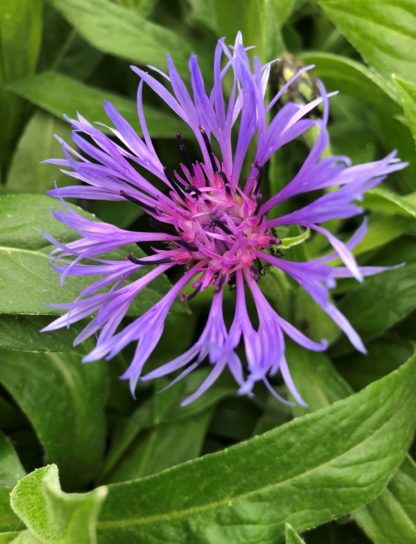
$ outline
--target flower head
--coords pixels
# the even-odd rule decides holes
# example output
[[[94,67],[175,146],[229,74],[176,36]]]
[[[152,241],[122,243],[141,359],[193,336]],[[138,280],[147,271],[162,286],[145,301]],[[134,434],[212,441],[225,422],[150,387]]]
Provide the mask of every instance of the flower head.
[[[251,394],[256,382],[262,382],[277,396],[268,379],[279,372],[296,402],[303,403],[291,378],[285,355],[285,335],[307,349],[319,351],[327,347],[327,341],[314,342],[277,313],[260,290],[258,281],[263,264],[276,267],[291,277],[312,297],[344,332],[359,351],[366,351],[361,340],[346,318],[331,302],[328,292],[338,278],[353,277],[360,281],[365,276],[383,271],[381,267],[359,267],[351,251],[365,233],[366,222],[346,244],[321,225],[330,220],[350,218],[362,212],[355,202],[369,189],[380,183],[386,175],[405,167],[392,153],[380,161],[354,166],[343,156],[321,157],[329,144],[327,128],[330,95],[318,81],[320,96],[307,104],[281,100],[287,88],[310,67],[302,68],[269,101],[267,92],[271,63],[263,65],[256,58],[251,65],[239,34],[233,47],[227,47],[223,39],[218,42],[215,52],[212,90],[207,92],[195,55],[189,61],[191,91],[187,87],[168,56],[168,74],[150,68],[156,76],[133,66],[140,79],[137,96],[137,106],[141,137],[110,103],[104,103],[105,110],[112,124],[110,137],[81,116],[71,122],[73,130],[72,138],[77,150],[61,140],[64,158],[51,161],[62,166],[67,174],[83,184],[53,189],[50,194],[62,200],[63,209],[54,213],[55,217],[75,231],[80,239],[66,245],[53,240],[55,267],[62,275],[96,277],[73,303],[57,306],[67,311],[45,329],[52,330],[91,317],[75,343],[96,334],[96,347],[83,360],[88,361],[115,357],[127,344],[136,343],[135,353],[130,365],[122,377],[129,380],[133,392],[139,380],[149,380],[177,372],[176,382],[208,359],[212,369],[206,380],[185,403],[199,397],[227,367],[238,384],[240,393]],[[205,327],[196,343],[182,355],[146,374],[144,367],[162,335],[167,314],[176,298],[188,299],[209,288],[213,288],[212,303]],[[191,130],[201,153],[196,159],[191,156],[180,133],[176,137],[183,160],[174,171],[168,171],[157,154],[148,131],[142,103],[143,85],[150,87]],[[83,217],[63,202],[65,197],[117,201],[129,200],[142,208],[152,228],[147,232],[129,231]],[[304,163],[290,182],[268,200],[263,198],[263,173],[270,158],[281,148],[316,126],[320,132]],[[325,237],[334,250],[332,254],[306,262],[292,262],[275,253],[280,244],[279,227],[298,225]],[[146,286],[173,267],[181,268],[183,275],[154,306],[123,328],[121,323],[134,300]],[[132,243],[152,243],[152,254],[141,258],[125,250],[125,259],[112,260],[105,254]],[[331,191],[318,192],[315,199],[292,212],[279,214],[279,204],[298,195],[332,187]],[[235,286],[234,317],[228,326],[223,317],[223,294],[228,284]],[[247,297],[253,298],[259,322],[253,326],[247,306]],[[244,345],[246,362],[242,362],[236,350],[240,343]],[[318,106],[322,107],[322,119],[307,115]],[[225,96],[224,81],[231,78],[230,93]],[[340,258],[345,266],[328,266],[336,258]],[[192,285],[192,294],[184,295],[184,287]],[[138,278],[136,272],[142,269],[149,271]]]

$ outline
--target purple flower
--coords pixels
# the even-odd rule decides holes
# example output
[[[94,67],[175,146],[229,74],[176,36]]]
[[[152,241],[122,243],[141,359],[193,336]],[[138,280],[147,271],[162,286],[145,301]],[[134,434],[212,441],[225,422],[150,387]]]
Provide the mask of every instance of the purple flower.
[[[257,58],[252,68],[239,33],[233,47],[227,47],[221,39],[215,49],[213,89],[207,93],[196,56],[192,55],[189,62],[191,91],[186,87],[169,56],[167,74],[150,67],[154,75],[133,66],[140,79],[137,96],[137,108],[142,138],[109,102],[103,106],[112,124],[110,137],[81,116],[71,122],[73,128],[72,139],[78,150],[61,141],[65,159],[51,160],[81,184],[53,189],[49,194],[62,200],[63,209],[54,213],[55,217],[80,235],[75,242],[64,244],[49,238],[55,245],[54,266],[63,276],[91,276],[91,283],[73,303],[57,306],[67,311],[44,330],[50,331],[90,317],[75,344],[96,334],[96,347],[83,360],[111,359],[132,342],[136,345],[132,362],[122,377],[129,380],[133,393],[138,382],[178,373],[175,381],[188,374],[208,359],[211,370],[205,382],[183,404],[189,403],[209,388],[227,367],[238,384],[240,393],[250,395],[255,384],[261,381],[275,395],[283,401],[271,386],[269,379],[280,374],[294,399],[304,404],[294,384],[285,358],[285,335],[308,350],[324,351],[328,342],[311,340],[280,316],[263,295],[258,285],[260,263],[276,267],[286,273],[310,295],[343,331],[358,351],[366,352],[363,343],[346,318],[331,302],[328,292],[338,278],[353,277],[357,279],[383,271],[382,267],[359,267],[351,251],[366,232],[366,221],[346,244],[321,225],[333,219],[347,219],[363,212],[357,205],[364,192],[378,184],[389,174],[405,167],[392,153],[380,161],[354,166],[343,155],[321,158],[328,144],[329,95],[319,81],[320,97],[307,104],[286,103],[271,115],[284,92],[308,67],[300,71],[268,102],[267,88],[271,64],[261,65]],[[166,315],[177,298],[188,299],[212,287],[212,304],[205,327],[196,343],[182,355],[146,374],[143,368],[162,336]],[[200,154],[197,160],[191,158],[179,133],[177,137],[183,161],[170,173],[158,157],[147,128],[142,101],[143,84],[149,86],[193,132]],[[313,127],[318,127],[319,135],[299,171],[286,186],[268,200],[262,198],[262,174],[268,159],[282,147]],[[95,199],[134,202],[148,215],[153,229],[149,232],[126,231],[109,224],[94,221],[81,216],[63,202],[63,198]],[[279,244],[279,227],[298,225],[325,237],[333,249],[333,254],[306,262],[293,262],[275,254]],[[184,274],[157,304],[122,329],[120,324],[134,300],[156,277],[177,266]],[[139,259],[125,249],[125,259],[113,260],[104,255],[129,244],[151,242],[153,254]],[[279,215],[279,205],[291,197],[332,187],[331,191],[318,191],[314,200],[294,211]],[[235,307],[233,320],[227,326],[223,316],[223,293],[229,283],[235,286]],[[247,298],[253,299],[259,323],[253,326],[247,307]],[[312,119],[307,115],[320,104],[323,112],[321,119]],[[246,363],[242,362],[236,351],[241,342],[244,346]],[[340,258],[344,266],[330,266],[328,262]],[[224,79],[231,83],[228,97],[224,91]],[[189,284],[194,291],[185,296],[184,288]],[[147,267],[147,273],[137,278],[137,271]],[[243,176],[243,166],[249,164],[248,174]]]

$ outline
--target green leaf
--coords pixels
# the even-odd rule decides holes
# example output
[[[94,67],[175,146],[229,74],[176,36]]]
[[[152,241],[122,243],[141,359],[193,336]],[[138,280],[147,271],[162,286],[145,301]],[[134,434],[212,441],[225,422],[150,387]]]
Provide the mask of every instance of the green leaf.
[[[59,274],[49,266],[48,254],[52,248],[41,233],[46,232],[64,244],[76,238],[75,233],[60,222],[54,219],[49,210],[61,208],[59,201],[43,195],[1,195],[0,203],[0,314],[56,315],[63,312],[47,306],[52,303],[60,303],[73,301],[87,283],[92,282],[91,278],[68,278],[63,287],[59,283]],[[132,305],[129,315],[138,315],[159,301],[161,292],[166,292],[170,285],[168,279],[164,276],[155,281],[150,288],[146,288]],[[187,311],[183,305],[176,304],[175,308],[180,311]],[[125,247],[119,252],[123,257],[129,252]],[[79,212],[93,219],[91,215],[78,208]],[[14,288],[13,296],[10,296],[10,285]],[[30,290],[30,297],[26,296]]]
[[[374,544],[389,544],[395,542],[412,542],[416,536],[416,467],[413,461],[407,456],[386,489],[373,501],[353,513],[352,517],[366,533]],[[288,360],[293,378],[301,394],[308,404],[308,410],[313,411],[347,396],[352,390],[335,370],[330,361],[324,355],[304,350],[295,345],[291,345],[288,354]],[[372,365],[376,374],[381,375],[378,367],[382,365],[393,369],[396,365],[389,361],[396,356],[394,350],[380,350],[378,352],[370,351],[365,361],[359,362],[367,365],[368,370]],[[293,409],[295,415],[299,414],[299,406]],[[358,366],[353,361],[349,360],[349,365]],[[364,387],[370,381],[360,384]]]
[[[402,320],[416,308],[416,264],[411,263],[395,270],[383,273],[366,279],[364,283],[349,290],[339,304],[339,308],[348,318],[364,340],[368,341],[375,338]],[[352,349],[344,337],[336,348],[336,354],[344,354]]]
[[[52,353],[44,354],[22,353],[3,350],[0,353],[0,382],[7,390],[28,418],[36,432],[45,451],[47,460],[58,464],[65,484],[71,488],[81,483],[91,480],[103,455],[105,443],[105,428],[104,407],[107,396],[108,384],[107,367],[103,364],[82,365],[79,355]]]
[[[309,52],[301,53],[301,58],[305,64],[315,64],[314,73],[325,82],[325,85],[331,90],[338,90],[342,93],[353,97],[357,99],[361,102],[369,103],[373,107],[379,110],[384,114],[388,114],[395,115],[401,112],[397,102],[397,93],[393,92],[386,84],[381,76],[361,63],[349,58],[329,53],[317,52]]]
[[[38,56],[42,30],[41,7],[41,2],[38,0],[21,0],[17,2],[6,0],[0,0],[0,33],[1,37],[0,74],[0,80],[4,82],[15,80],[34,72]]]
[[[279,247],[284,250],[303,243],[304,242],[310,237],[310,229],[306,227],[305,231],[300,233],[299,235],[285,238],[282,238]]]
[[[409,127],[416,142],[416,84],[414,83],[398,77],[394,77],[398,89],[401,102],[407,123]]]
[[[281,426],[269,432],[215,454],[204,457],[139,481],[110,485],[109,494],[102,511],[98,525],[99,539],[103,544],[116,541],[131,542],[144,541],[149,544],[162,541],[179,542],[186,536],[187,540],[209,544],[257,542],[272,542],[284,537],[284,525],[289,522],[302,531],[347,513],[378,495],[406,452],[416,424],[416,399],[414,392],[416,377],[416,358],[412,359],[395,372],[364,390],[330,406]]]
[[[86,3],[82,0],[48,0],[74,27],[81,35],[97,49],[123,59],[141,64],[149,64],[159,66],[165,65],[166,55],[170,51],[179,68],[185,70],[191,47],[183,37],[168,29],[149,21],[132,11],[106,0],[90,0]]]
[[[247,0],[244,2],[236,2],[232,0],[213,0],[213,8],[216,20],[216,25],[219,35],[225,35],[228,43],[233,43],[238,31],[242,32],[245,45],[251,46],[256,45],[256,54],[264,61],[267,59],[263,57],[267,52],[268,27],[267,12],[267,2],[264,0]]]
[[[57,72],[47,71],[29,78],[14,82],[8,86],[8,90],[40,107],[61,120],[64,114],[75,118],[78,111],[91,122],[99,122],[108,124],[109,120],[104,112],[103,101],[109,100],[140,134],[137,110],[135,102],[110,92],[86,84]],[[153,138],[172,138],[178,130],[182,128],[182,122],[154,107],[146,106],[145,111],[146,119],[150,133]],[[43,160],[50,157],[45,152]]]
[[[269,2],[265,0],[246,0],[242,2],[236,2],[232,0],[213,0],[213,9],[216,22],[217,34],[226,36],[228,43],[234,43],[238,31],[242,32],[245,46],[255,46],[254,53],[263,61],[267,61],[277,56],[283,49],[282,40],[280,34],[280,28],[288,16],[293,6],[293,0],[273,0]]]
[[[211,409],[173,423],[159,425],[152,429],[140,435],[137,441],[131,446],[118,464],[116,468],[106,480],[106,482],[118,482],[141,478],[197,457],[200,453],[212,414]]]
[[[377,499],[365,507],[360,509],[353,513],[354,519],[371,540],[375,544],[408,543],[416,541],[416,464],[408,455],[388,486]]]
[[[38,0],[22,0],[16,1],[0,0],[0,83],[4,84],[20,78],[26,77],[34,72],[38,56],[42,30],[42,2]],[[5,92],[2,87],[0,91],[0,124],[1,128],[0,137],[1,160],[0,167],[0,182],[2,177],[2,170],[7,166],[13,145],[23,119],[23,103],[19,100]]]
[[[354,249],[354,255],[357,256],[381,247],[405,234],[413,223],[414,222],[407,217],[395,216],[390,216],[378,213],[373,213],[369,219],[368,229],[364,238]]]
[[[385,76],[391,92],[395,92],[394,86],[390,84],[390,76],[394,74],[416,81],[416,5],[410,0],[353,0],[318,0],[319,4],[329,17],[369,64]]]
[[[308,406],[306,409],[296,404],[292,409],[292,413],[296,416],[304,415],[306,411],[314,411],[322,407],[332,404],[338,400],[346,397],[352,393],[352,389],[345,381],[335,370],[327,356],[321,353],[313,352],[303,349],[292,343],[288,343],[287,348],[287,359],[293,379],[300,394]]]
[[[207,377],[209,369],[201,369],[195,371],[185,379],[180,381],[165,391],[159,390],[169,383],[166,379],[155,385],[155,395],[137,407],[128,418],[118,424],[99,480],[108,482],[108,476],[111,472],[111,481],[128,472],[129,479],[153,472],[167,467],[197,456],[214,407],[220,400],[235,393],[235,385],[232,379],[223,376],[201,397],[186,407],[180,405],[181,401],[193,393]],[[181,448],[174,444],[178,435],[181,435]],[[119,464],[123,457],[120,469]]]
[[[14,350],[19,350],[31,352],[53,352],[76,351],[85,352],[85,348],[83,345],[73,346],[73,341],[79,329],[75,324],[71,329],[63,329],[56,331],[52,331],[46,334],[40,333],[40,330],[47,326],[51,322],[51,317],[42,316],[20,315],[0,315],[0,348]]]
[[[15,485],[19,479],[25,475],[25,471],[10,440],[0,431],[0,487],[11,487]]]
[[[7,189],[13,192],[44,193],[53,187],[55,180],[60,186],[64,180],[73,183],[73,179],[61,173],[56,166],[41,163],[49,158],[54,158],[62,155],[62,148],[53,135],[58,134],[66,140],[70,140],[70,130],[67,124],[41,111],[37,111],[28,122],[17,146],[10,167],[7,179]]]
[[[9,502],[9,495],[12,488],[20,478],[24,476],[25,472],[22,466],[14,448],[10,440],[0,431],[0,544],[4,542],[9,542],[13,539],[15,535],[10,535],[10,539],[6,536],[8,532],[13,531],[19,528],[20,522],[11,509]]]
[[[414,351],[414,347],[410,342],[400,341],[394,338],[388,338],[382,337],[379,341],[373,342],[368,346],[368,353],[364,355],[357,352],[350,353],[336,360],[337,369],[353,388],[354,390],[358,390],[381,378],[396,369],[408,359]]]
[[[11,496],[11,504],[14,511],[24,522],[29,529],[31,535],[38,539],[40,543],[69,544],[96,544],[96,520],[103,502],[107,494],[106,487],[101,487],[87,493],[68,494],[61,491],[57,466],[51,465],[36,470],[21,480],[13,490]]]
[[[289,524],[285,524],[285,540],[286,544],[305,544],[304,540],[300,537],[293,527]]]
[[[387,214],[402,215],[407,217],[416,218],[416,193],[412,193],[409,195],[402,196],[397,194],[385,187],[377,187],[367,192],[361,204],[364,208],[379,211]]]

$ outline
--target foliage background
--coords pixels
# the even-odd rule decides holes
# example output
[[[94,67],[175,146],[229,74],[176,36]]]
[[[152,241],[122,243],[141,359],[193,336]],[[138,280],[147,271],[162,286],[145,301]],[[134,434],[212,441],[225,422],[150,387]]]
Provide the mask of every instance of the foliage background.
[[[0,479],[0,543],[31,544],[145,543],[235,543],[404,544],[416,542],[416,469],[411,442],[416,422],[416,371],[413,350],[416,297],[416,251],[414,242],[416,207],[415,147],[416,127],[416,2],[407,0],[0,0],[0,156],[2,191],[0,195]],[[178,402],[204,379],[204,368],[161,395],[161,383],[141,388],[133,401],[126,384],[117,380],[126,363],[121,357],[109,364],[80,364],[84,347],[72,348],[73,330],[42,335],[38,332],[55,312],[44,304],[72,299],[82,287],[78,281],[59,287],[57,274],[47,266],[48,246],[42,230],[65,242],[73,236],[51,218],[49,209],[57,204],[44,194],[55,182],[65,183],[65,177],[52,166],[40,165],[41,160],[61,154],[53,135],[71,137],[61,115],[80,112],[91,121],[106,122],[101,103],[107,97],[137,127],[135,104],[137,81],[128,64],[165,66],[165,54],[169,50],[185,77],[188,54],[196,51],[209,81],[211,56],[216,39],[225,34],[231,43],[237,30],[243,30],[246,44],[257,44],[256,53],[265,61],[287,51],[316,66],[316,72],[330,90],[339,89],[342,94],[331,102],[331,150],[351,156],[354,162],[370,161],[395,148],[409,166],[363,200],[370,219],[368,235],[355,250],[361,263],[394,264],[405,261],[406,266],[358,284],[342,281],[333,296],[367,343],[369,356],[357,355],[317,308],[283,277],[267,274],[262,283],[272,302],[310,335],[332,339],[330,353],[323,355],[288,347],[289,365],[310,409],[286,409],[260,390],[254,399],[236,397],[232,382],[225,376],[204,397],[185,409]],[[165,338],[151,364],[163,362],[192,342],[209,303],[201,296],[188,308],[178,305],[169,320]],[[178,161],[174,139],[179,124],[150,94],[146,95],[148,125],[160,151],[170,165]],[[130,203],[119,204],[77,202],[88,212],[123,227],[140,225],[140,210]],[[294,171],[307,150],[307,140],[289,148],[271,164],[267,190],[275,192]],[[170,284],[166,279],[142,295],[134,309],[136,315],[157,300]],[[314,256],[327,249],[311,239],[287,257]],[[332,226],[343,233],[352,227],[340,223]]]

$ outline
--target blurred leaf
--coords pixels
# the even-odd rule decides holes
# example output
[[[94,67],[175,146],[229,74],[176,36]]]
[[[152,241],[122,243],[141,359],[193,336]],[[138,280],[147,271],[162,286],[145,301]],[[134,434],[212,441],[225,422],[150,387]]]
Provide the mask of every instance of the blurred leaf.
[[[285,543],[288,544],[305,544],[304,540],[301,538],[295,530],[290,524],[286,524],[285,527]]]
[[[382,113],[373,117],[372,128],[377,134],[384,148],[389,151],[393,149],[397,149],[398,157],[402,160],[408,162],[408,166],[399,172],[392,175],[390,179],[395,181],[401,192],[406,193],[416,190],[416,162],[414,161],[415,151],[415,142],[409,129],[403,122],[394,116],[387,115]]]
[[[191,47],[182,36],[178,35],[173,31],[158,25],[145,19],[133,11],[106,0],[90,0],[86,3],[82,0],[66,0],[62,2],[58,0],[48,0],[74,27],[84,38],[98,49],[102,51],[123,59],[141,64],[149,64],[163,67],[166,61],[166,53],[170,52],[176,62],[179,69],[185,70]]]
[[[390,92],[396,92],[389,77],[394,74],[416,81],[416,4],[407,0],[356,0],[318,0],[319,4],[328,16],[369,64],[375,68],[386,77],[386,83],[390,88]]]
[[[43,544],[96,544],[96,521],[102,504],[107,494],[105,486],[86,493],[70,494],[62,492],[59,482],[58,469],[54,464],[36,470],[21,480],[13,490],[11,496],[11,504],[14,511],[24,522],[29,529],[30,534]]]
[[[200,454],[203,442],[212,414],[212,408],[174,423],[162,424],[140,435],[138,440],[130,447],[115,469],[105,481],[110,482],[118,482],[141,478],[194,458]]]
[[[73,341],[79,329],[75,324],[71,329],[63,329],[47,333],[40,333],[40,330],[50,323],[51,318],[44,316],[18,315],[0,315],[0,348],[33,352],[49,352],[80,351],[85,353],[85,348],[83,345],[73,346]]]
[[[14,534],[8,541],[4,534],[19,529],[21,524],[10,507],[9,495],[12,487],[16,484],[19,479],[25,475],[25,472],[13,446],[9,439],[0,431],[0,544],[11,541],[14,537]]]
[[[213,9],[213,0],[186,0],[189,5],[189,12],[185,13],[185,17],[189,18],[190,21],[194,21],[205,26],[211,30],[215,30],[216,21],[215,20],[215,13]]]
[[[388,486],[377,499],[365,507],[360,509],[353,513],[353,517],[374,544],[410,543],[416,541],[416,465],[413,459],[407,456]]]
[[[40,0],[0,0],[0,81],[2,85],[20,78],[26,77],[34,72],[38,56],[42,29],[42,4]],[[1,128],[0,137],[0,183],[2,180],[2,172],[8,162],[13,145],[23,119],[22,102],[0,89],[0,124]]]
[[[358,256],[364,253],[378,248],[398,238],[408,231],[413,222],[408,217],[394,216],[390,216],[378,213],[373,213],[369,218],[369,222],[368,229],[365,236],[359,244],[354,249],[354,255]],[[365,208],[365,199],[363,205]]]
[[[36,66],[40,43],[42,29],[41,8],[41,2],[38,0],[19,0],[18,2],[7,0],[0,0],[1,55],[0,56],[0,80],[6,82],[15,80],[34,72]]]
[[[402,196],[395,193],[386,187],[377,187],[365,193],[365,196],[361,204],[364,208],[372,210],[380,211],[387,214],[392,214],[403,215],[409,217],[416,218],[416,192],[409,195]]]
[[[407,450],[416,424],[415,361],[414,357],[399,370],[351,397],[240,444],[138,481],[111,485],[98,524],[99,539],[103,544],[117,541],[145,541],[150,544],[162,541],[179,542],[186,536],[187,540],[213,544],[267,541],[271,542],[284,537],[284,523],[291,523],[302,531],[349,512],[359,504],[368,502],[380,493]],[[329,488],[331,499],[328,504],[328,494],[321,490]]]
[[[15,485],[19,479],[25,475],[25,471],[10,440],[0,431],[0,487],[11,487]]]
[[[236,2],[232,0],[212,0],[217,32],[221,36],[225,35],[228,43],[234,43],[237,32],[241,30],[245,46],[255,46],[254,54],[264,62],[276,57],[284,49],[280,33],[280,29],[290,12],[294,2],[290,0],[248,0],[242,2]]]
[[[210,419],[213,407],[221,399],[235,392],[235,383],[224,375],[201,397],[186,407],[182,407],[180,403],[195,391],[208,375],[208,369],[201,369],[195,371],[185,379],[181,380],[167,390],[158,392],[161,387],[157,382],[155,394],[139,406],[127,419],[117,426],[115,434],[99,480],[106,479],[129,449],[136,453],[128,457],[141,457],[141,451],[150,451],[150,447],[159,448],[157,437],[161,436],[164,443],[160,449],[165,457],[164,462],[166,467],[197,455],[201,445],[201,433],[205,431]],[[172,456],[173,449],[169,442],[182,433],[187,433],[190,444],[190,452],[183,451],[187,446],[185,439],[182,447]],[[146,462],[161,462],[156,459],[149,457]],[[192,430],[195,425],[197,433],[193,437]],[[141,432],[146,432],[143,445]],[[168,381],[164,379],[162,384],[167,385]]]
[[[376,342],[371,343],[368,347],[368,354],[364,355],[357,352],[350,353],[343,357],[339,358],[336,362],[338,370],[341,374],[355,390],[362,389],[374,381],[381,378],[396,369],[410,357],[414,350],[410,342],[406,342],[391,338],[384,338]]]
[[[3,350],[0,353],[0,382],[8,391],[32,424],[44,448],[47,460],[56,462],[60,468],[65,485],[71,488],[89,481],[93,476],[102,457],[105,443],[105,429],[104,406],[107,396],[108,382],[107,367],[103,364],[82,365],[79,355],[51,353],[44,354],[22,353]]]
[[[340,302],[338,307],[348,318],[365,342],[375,338],[402,320],[416,308],[416,264],[407,264],[401,268],[380,274],[366,279],[364,283],[349,290],[345,297]],[[344,337],[335,348],[335,354],[343,354],[353,349]]]
[[[352,390],[342,377],[337,373],[327,356],[321,353],[313,352],[304,349],[292,343],[288,343],[286,352],[288,363],[292,377],[300,394],[308,406],[306,409],[296,404],[292,409],[293,415],[298,416],[304,415],[308,411],[314,411],[320,408],[331,404],[351,394]]]
[[[395,81],[397,85],[406,120],[416,142],[416,84],[414,83],[398,77],[394,77]]]
[[[109,120],[104,112],[103,105],[104,100],[109,100],[140,134],[137,110],[135,102],[106,91],[91,86],[56,72],[44,72],[31,78],[15,82],[7,89],[22,97],[61,119],[64,114],[74,118],[78,111],[91,122],[99,122],[108,124]],[[178,125],[182,130],[181,121],[155,108],[145,106],[146,119],[150,133],[153,138],[172,138],[178,130]],[[44,158],[48,158],[47,154]]]
[[[44,193],[53,187],[56,180],[61,186],[64,179],[73,183],[73,179],[61,173],[56,166],[41,164],[47,159],[62,156],[61,146],[54,137],[56,133],[66,140],[70,140],[70,130],[67,124],[41,111],[37,111],[28,122],[15,151],[10,167],[7,180],[7,188],[12,192]]]
[[[329,90],[338,90],[343,94],[349,95],[365,103],[370,103],[372,107],[379,109],[384,114],[389,114],[394,115],[400,113],[400,108],[397,103],[397,96],[385,83],[382,77],[361,63],[351,59],[330,53],[316,52],[311,52],[307,51],[301,54],[301,58],[305,64],[315,64],[314,72],[317,76],[322,79]]]

